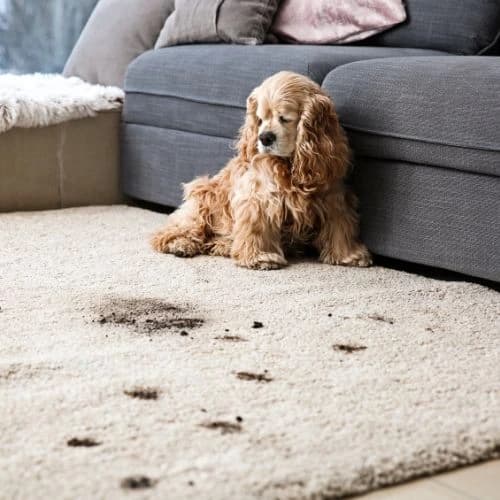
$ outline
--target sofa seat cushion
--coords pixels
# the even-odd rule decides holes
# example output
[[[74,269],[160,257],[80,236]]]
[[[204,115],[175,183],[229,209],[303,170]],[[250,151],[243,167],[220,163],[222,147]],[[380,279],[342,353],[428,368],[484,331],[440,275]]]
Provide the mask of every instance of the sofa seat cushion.
[[[259,46],[210,45],[187,45],[146,52],[130,65],[125,82],[126,98],[124,117],[126,122],[232,138],[242,123],[247,95],[267,77],[281,70],[289,70],[308,75],[319,84],[333,68],[358,60],[389,57],[406,57],[422,55],[439,56],[443,52],[382,47],[265,45]]]
[[[445,167],[478,173],[500,176],[500,57],[438,57],[391,58],[357,62],[340,67],[331,72],[324,80],[323,87],[333,96],[343,125],[347,130],[356,153],[373,158],[393,160]]]
[[[381,160],[357,157],[353,180],[360,202],[361,238],[375,254],[442,268],[500,282],[500,233],[497,228],[500,205],[500,178],[452,169],[439,168],[415,163]]]

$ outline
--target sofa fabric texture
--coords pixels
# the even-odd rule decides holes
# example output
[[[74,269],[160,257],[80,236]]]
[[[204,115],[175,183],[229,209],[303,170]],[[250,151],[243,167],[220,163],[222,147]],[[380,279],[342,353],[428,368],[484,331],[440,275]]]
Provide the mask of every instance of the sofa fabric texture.
[[[406,22],[370,39],[370,45],[377,45],[401,47],[417,47],[444,51],[456,54],[472,55],[486,52],[498,41],[500,30],[500,1],[494,0],[406,0],[405,4],[408,17]]]
[[[265,45],[254,47],[219,45],[198,45],[173,47],[147,53],[135,60],[129,69],[125,84],[127,95],[124,111],[125,122],[186,131],[234,139],[236,132],[243,123],[247,95],[268,76],[285,69],[308,75],[320,85],[328,72],[334,68],[350,62],[365,59],[389,57],[407,57],[428,54],[439,55],[443,53],[414,49],[404,49],[377,47]],[[189,74],[190,78],[186,79],[184,74]]]
[[[172,16],[168,17],[155,45],[156,48],[182,44],[223,42],[254,45],[263,43],[266,37],[279,4],[279,0],[175,0],[175,10]]]
[[[330,72],[323,83],[324,88],[333,96],[343,125],[349,132],[358,153],[373,157],[434,165],[484,174],[500,176],[500,135],[498,130],[500,113],[500,62],[487,57],[423,57],[386,59],[362,61],[342,66]]]
[[[133,197],[171,207],[176,207],[181,203],[183,194],[181,184],[190,181],[197,176],[217,173],[235,153],[234,146],[234,140],[230,139],[169,129],[133,124],[122,124],[122,185],[125,193],[130,193]]]
[[[357,156],[354,172],[355,188],[360,199],[361,231],[363,240],[374,253],[412,262],[439,267],[498,282],[500,281],[500,233],[498,229],[500,210],[500,177],[473,173],[412,163],[372,159]]]
[[[272,27],[272,32],[281,39],[297,43],[327,44],[332,43],[349,43],[367,38],[392,27],[406,20],[406,12],[402,0],[343,0],[336,2],[329,0],[321,0],[314,2],[307,0],[282,0]]]
[[[125,89],[127,93],[136,92],[148,94],[165,95],[187,99],[197,102],[238,106],[244,106],[249,93],[266,78],[279,71],[286,69],[307,75],[320,84],[327,74],[335,67],[359,60],[388,57],[411,57],[421,55],[447,55],[441,52],[418,49],[401,49],[385,47],[321,46],[264,45],[255,47],[220,44],[204,44],[174,47],[148,52],[136,59],[129,67],[126,78]]]
[[[64,76],[77,76],[89,82],[122,87],[127,67],[131,61],[141,54],[153,47],[164,24],[165,20],[174,10],[174,0],[149,0],[145,2],[141,0],[100,0],[91,16],[66,64],[64,71]]]

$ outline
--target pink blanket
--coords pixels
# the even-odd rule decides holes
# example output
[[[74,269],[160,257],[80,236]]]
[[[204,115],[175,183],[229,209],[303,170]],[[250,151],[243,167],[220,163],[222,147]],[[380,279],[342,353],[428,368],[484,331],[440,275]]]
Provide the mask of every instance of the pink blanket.
[[[402,0],[282,0],[281,5],[273,23],[272,32],[281,38],[300,43],[326,44],[331,43],[347,43],[364,39],[387,29],[406,20],[406,12]]]

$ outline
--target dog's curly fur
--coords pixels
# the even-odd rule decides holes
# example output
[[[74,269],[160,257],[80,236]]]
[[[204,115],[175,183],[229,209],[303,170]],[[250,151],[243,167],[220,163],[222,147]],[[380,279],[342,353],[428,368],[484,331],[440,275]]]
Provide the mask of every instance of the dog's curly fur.
[[[358,238],[358,217],[356,209],[357,199],[344,185],[343,180],[349,169],[350,152],[346,136],[339,123],[332,101],[317,84],[303,76],[289,72],[280,72],[264,81],[248,98],[245,123],[240,132],[237,155],[216,176],[198,178],[185,185],[185,201],[168,219],[167,226],[153,237],[152,244],[157,251],[185,257],[206,254],[232,257],[238,265],[256,269],[274,269],[286,265],[285,251],[297,243],[311,244],[318,249],[321,262],[365,267],[371,264],[370,254]],[[264,146],[261,133],[272,131],[277,143],[273,146]]]

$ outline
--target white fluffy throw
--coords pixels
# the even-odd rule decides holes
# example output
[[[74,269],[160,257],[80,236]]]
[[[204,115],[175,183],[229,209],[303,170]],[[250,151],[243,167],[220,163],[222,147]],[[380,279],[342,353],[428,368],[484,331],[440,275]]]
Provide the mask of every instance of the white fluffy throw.
[[[21,75],[5,74],[0,76],[0,133],[15,127],[29,128],[53,125],[70,120],[94,116],[99,112],[120,109],[123,102],[124,94],[121,89],[114,87],[107,87],[89,84],[76,77],[66,78],[58,74],[37,74]]]

